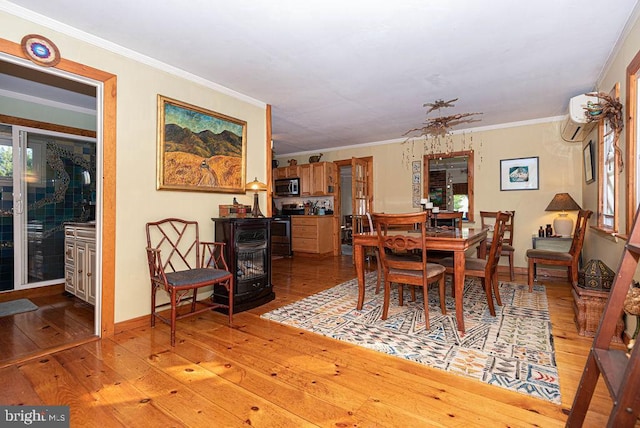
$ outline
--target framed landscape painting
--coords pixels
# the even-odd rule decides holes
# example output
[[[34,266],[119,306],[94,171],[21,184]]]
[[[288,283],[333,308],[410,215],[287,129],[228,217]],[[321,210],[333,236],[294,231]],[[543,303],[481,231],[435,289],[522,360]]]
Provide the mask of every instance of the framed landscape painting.
[[[157,188],[161,190],[176,190],[233,193],[245,193],[246,145],[246,122],[182,102],[158,95]]]
[[[539,157],[530,157],[528,158],[507,159],[500,161],[500,169],[501,191],[518,190],[535,190],[539,188]]]

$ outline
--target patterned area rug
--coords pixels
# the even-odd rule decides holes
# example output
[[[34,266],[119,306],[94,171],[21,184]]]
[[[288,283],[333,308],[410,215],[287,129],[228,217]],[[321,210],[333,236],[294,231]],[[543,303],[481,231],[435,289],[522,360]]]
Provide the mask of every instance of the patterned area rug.
[[[404,307],[398,306],[397,287],[392,287],[391,303],[387,320],[381,320],[383,293],[375,294],[376,272],[366,274],[366,294],[362,311],[355,310],[358,285],[354,279],[263,315],[264,318],[440,369],[559,404],[560,392],[545,287],[537,284],[532,293],[528,293],[528,286],[504,282],[499,285],[503,307],[496,306],[496,317],[490,316],[483,289],[477,279],[467,279],[464,292],[464,316],[466,333],[461,337],[456,327],[454,299],[449,295],[451,287],[447,286],[447,315],[441,315],[437,286],[429,289],[429,313],[431,329],[425,330],[422,291],[416,289],[416,302],[410,302],[409,287],[405,287]]]

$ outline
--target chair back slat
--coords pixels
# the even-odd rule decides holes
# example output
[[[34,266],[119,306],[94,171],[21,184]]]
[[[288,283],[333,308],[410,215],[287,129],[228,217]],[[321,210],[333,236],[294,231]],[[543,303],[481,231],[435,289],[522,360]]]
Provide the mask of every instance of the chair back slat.
[[[438,213],[432,213],[432,217],[436,220],[434,226],[440,226],[443,220],[451,225],[451,228],[456,228],[462,230],[463,217],[464,213],[455,211],[441,211]]]
[[[578,257],[582,249],[587,228],[588,224],[588,220],[593,212],[589,210],[579,210],[577,218],[572,241],[571,246],[569,252],[573,257]]]
[[[515,210],[500,211],[509,215],[509,219],[505,225],[505,231],[503,241],[504,244],[513,245],[514,229]],[[495,224],[498,212],[498,211],[480,211],[481,223],[481,228],[493,227]]]
[[[160,259],[156,261],[161,263],[162,268],[167,272],[173,272],[197,268],[201,267],[201,261],[199,239],[199,231],[197,222],[173,218],[168,218],[160,221],[147,223],[146,227],[147,241],[147,247],[156,250]]]
[[[419,271],[423,271],[427,261],[427,252],[425,247],[426,233],[427,211],[417,213],[399,214],[373,214],[373,220],[378,236],[378,244],[381,261],[386,275],[390,269],[397,269]],[[395,254],[416,253],[416,257],[394,257]],[[426,276],[422,275],[424,282],[426,287]],[[408,232],[413,230],[416,232],[409,234]]]
[[[498,211],[496,214],[496,222],[495,222],[486,267],[486,274],[489,278],[493,276],[497,268],[502,251],[502,247],[505,241],[505,237],[506,225],[511,216],[508,212],[502,212]]]

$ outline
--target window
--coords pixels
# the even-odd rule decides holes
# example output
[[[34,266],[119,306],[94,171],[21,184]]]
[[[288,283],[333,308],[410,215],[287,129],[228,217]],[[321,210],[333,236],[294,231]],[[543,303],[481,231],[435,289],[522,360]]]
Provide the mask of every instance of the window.
[[[599,122],[598,129],[598,184],[598,199],[599,203],[598,220],[598,227],[603,230],[613,233],[618,233],[618,179],[620,156],[617,146],[616,135],[609,120],[606,118]],[[619,83],[617,83],[609,94],[614,98],[619,98]]]

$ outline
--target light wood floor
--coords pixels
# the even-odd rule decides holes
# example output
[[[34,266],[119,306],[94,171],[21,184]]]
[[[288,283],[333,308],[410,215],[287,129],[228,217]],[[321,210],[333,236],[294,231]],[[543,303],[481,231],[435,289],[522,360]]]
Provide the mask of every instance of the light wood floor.
[[[28,356],[41,355],[64,347],[71,343],[85,342],[95,336],[94,317],[94,307],[69,293],[65,293],[63,286],[53,286],[36,289],[4,293],[0,294],[0,301],[15,300],[21,298],[27,298],[39,307],[35,310],[0,318],[0,367]]]
[[[546,281],[560,378],[562,404],[558,405],[341,342],[260,319],[260,314],[355,277],[350,257],[319,260],[301,258],[273,260],[276,300],[258,308],[234,315],[234,328],[227,328],[225,315],[212,313],[181,321],[178,327],[176,348],[169,346],[169,327],[161,323],[154,328],[138,328],[116,334],[114,338],[95,341],[50,355],[0,369],[0,404],[71,405],[71,426],[130,427],[190,426],[195,427],[225,426],[290,427],[296,426],[350,427],[558,427],[563,426],[581,375],[591,340],[577,335],[573,319],[572,300],[567,281]],[[612,403],[602,383],[592,401],[585,427],[603,427]],[[526,278],[519,275],[515,281],[524,283]]]

